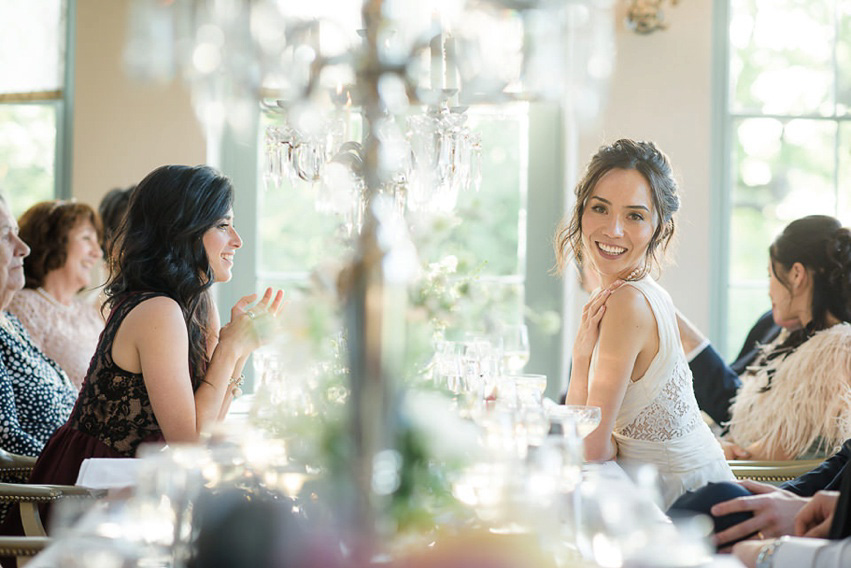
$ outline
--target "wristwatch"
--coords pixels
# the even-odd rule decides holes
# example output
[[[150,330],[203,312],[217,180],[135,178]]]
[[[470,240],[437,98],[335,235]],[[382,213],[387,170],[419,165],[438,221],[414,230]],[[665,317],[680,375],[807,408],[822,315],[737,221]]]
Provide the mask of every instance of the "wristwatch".
[[[773,558],[776,552],[783,543],[787,541],[790,537],[784,536],[772,541],[764,545],[760,550],[756,559],[755,568],[773,568]]]

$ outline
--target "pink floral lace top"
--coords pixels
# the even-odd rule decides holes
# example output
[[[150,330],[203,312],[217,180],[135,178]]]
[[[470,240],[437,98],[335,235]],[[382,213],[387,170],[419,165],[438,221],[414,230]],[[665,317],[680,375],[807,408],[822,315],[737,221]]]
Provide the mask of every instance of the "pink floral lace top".
[[[77,299],[69,306],[62,305],[45,291],[40,289],[24,289],[15,293],[7,310],[16,316],[28,331],[34,343],[49,357],[58,363],[79,390],[97,346],[100,334],[104,327],[104,322],[96,307],[83,299]]]

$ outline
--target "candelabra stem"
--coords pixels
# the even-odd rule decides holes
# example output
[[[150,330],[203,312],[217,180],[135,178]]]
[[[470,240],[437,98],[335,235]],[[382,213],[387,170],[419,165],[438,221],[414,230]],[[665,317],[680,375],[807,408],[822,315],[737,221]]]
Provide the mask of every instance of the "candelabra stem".
[[[349,271],[346,319],[349,352],[351,392],[350,409],[354,485],[353,524],[357,533],[355,555],[365,562],[377,549],[388,524],[385,522],[389,492],[375,487],[373,472],[376,456],[393,446],[396,399],[394,383],[402,373],[404,347],[407,283],[394,263],[399,261],[398,246],[410,247],[405,233],[400,236],[398,223],[391,208],[382,207],[378,196],[381,179],[380,167],[381,141],[378,131],[384,115],[378,85],[383,70],[378,51],[378,35],[382,0],[366,0],[362,11],[365,30],[364,51],[357,70],[357,86],[368,131],[363,148],[363,161],[367,200],[364,223]]]

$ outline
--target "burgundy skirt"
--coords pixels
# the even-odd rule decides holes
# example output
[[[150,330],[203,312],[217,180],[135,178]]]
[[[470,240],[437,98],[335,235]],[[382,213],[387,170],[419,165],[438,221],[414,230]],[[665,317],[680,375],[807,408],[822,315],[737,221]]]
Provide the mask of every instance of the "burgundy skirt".
[[[75,485],[82,462],[89,458],[127,458],[132,456],[121,453],[88,434],[79,431],[66,423],[53,434],[46,444],[38,458],[28,482],[32,484],[57,485]],[[0,527],[0,534],[11,536],[24,536],[18,505],[15,505],[9,512]],[[46,529],[49,529],[49,505],[40,506],[41,517]],[[164,441],[160,433],[143,442],[157,442]]]

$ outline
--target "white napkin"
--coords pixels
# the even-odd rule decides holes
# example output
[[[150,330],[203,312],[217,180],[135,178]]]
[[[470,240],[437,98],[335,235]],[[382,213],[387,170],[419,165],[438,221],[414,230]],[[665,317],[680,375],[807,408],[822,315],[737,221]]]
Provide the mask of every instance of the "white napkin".
[[[94,489],[114,489],[136,486],[139,468],[141,460],[133,458],[87,458],[81,465],[76,483],[76,485]]]

